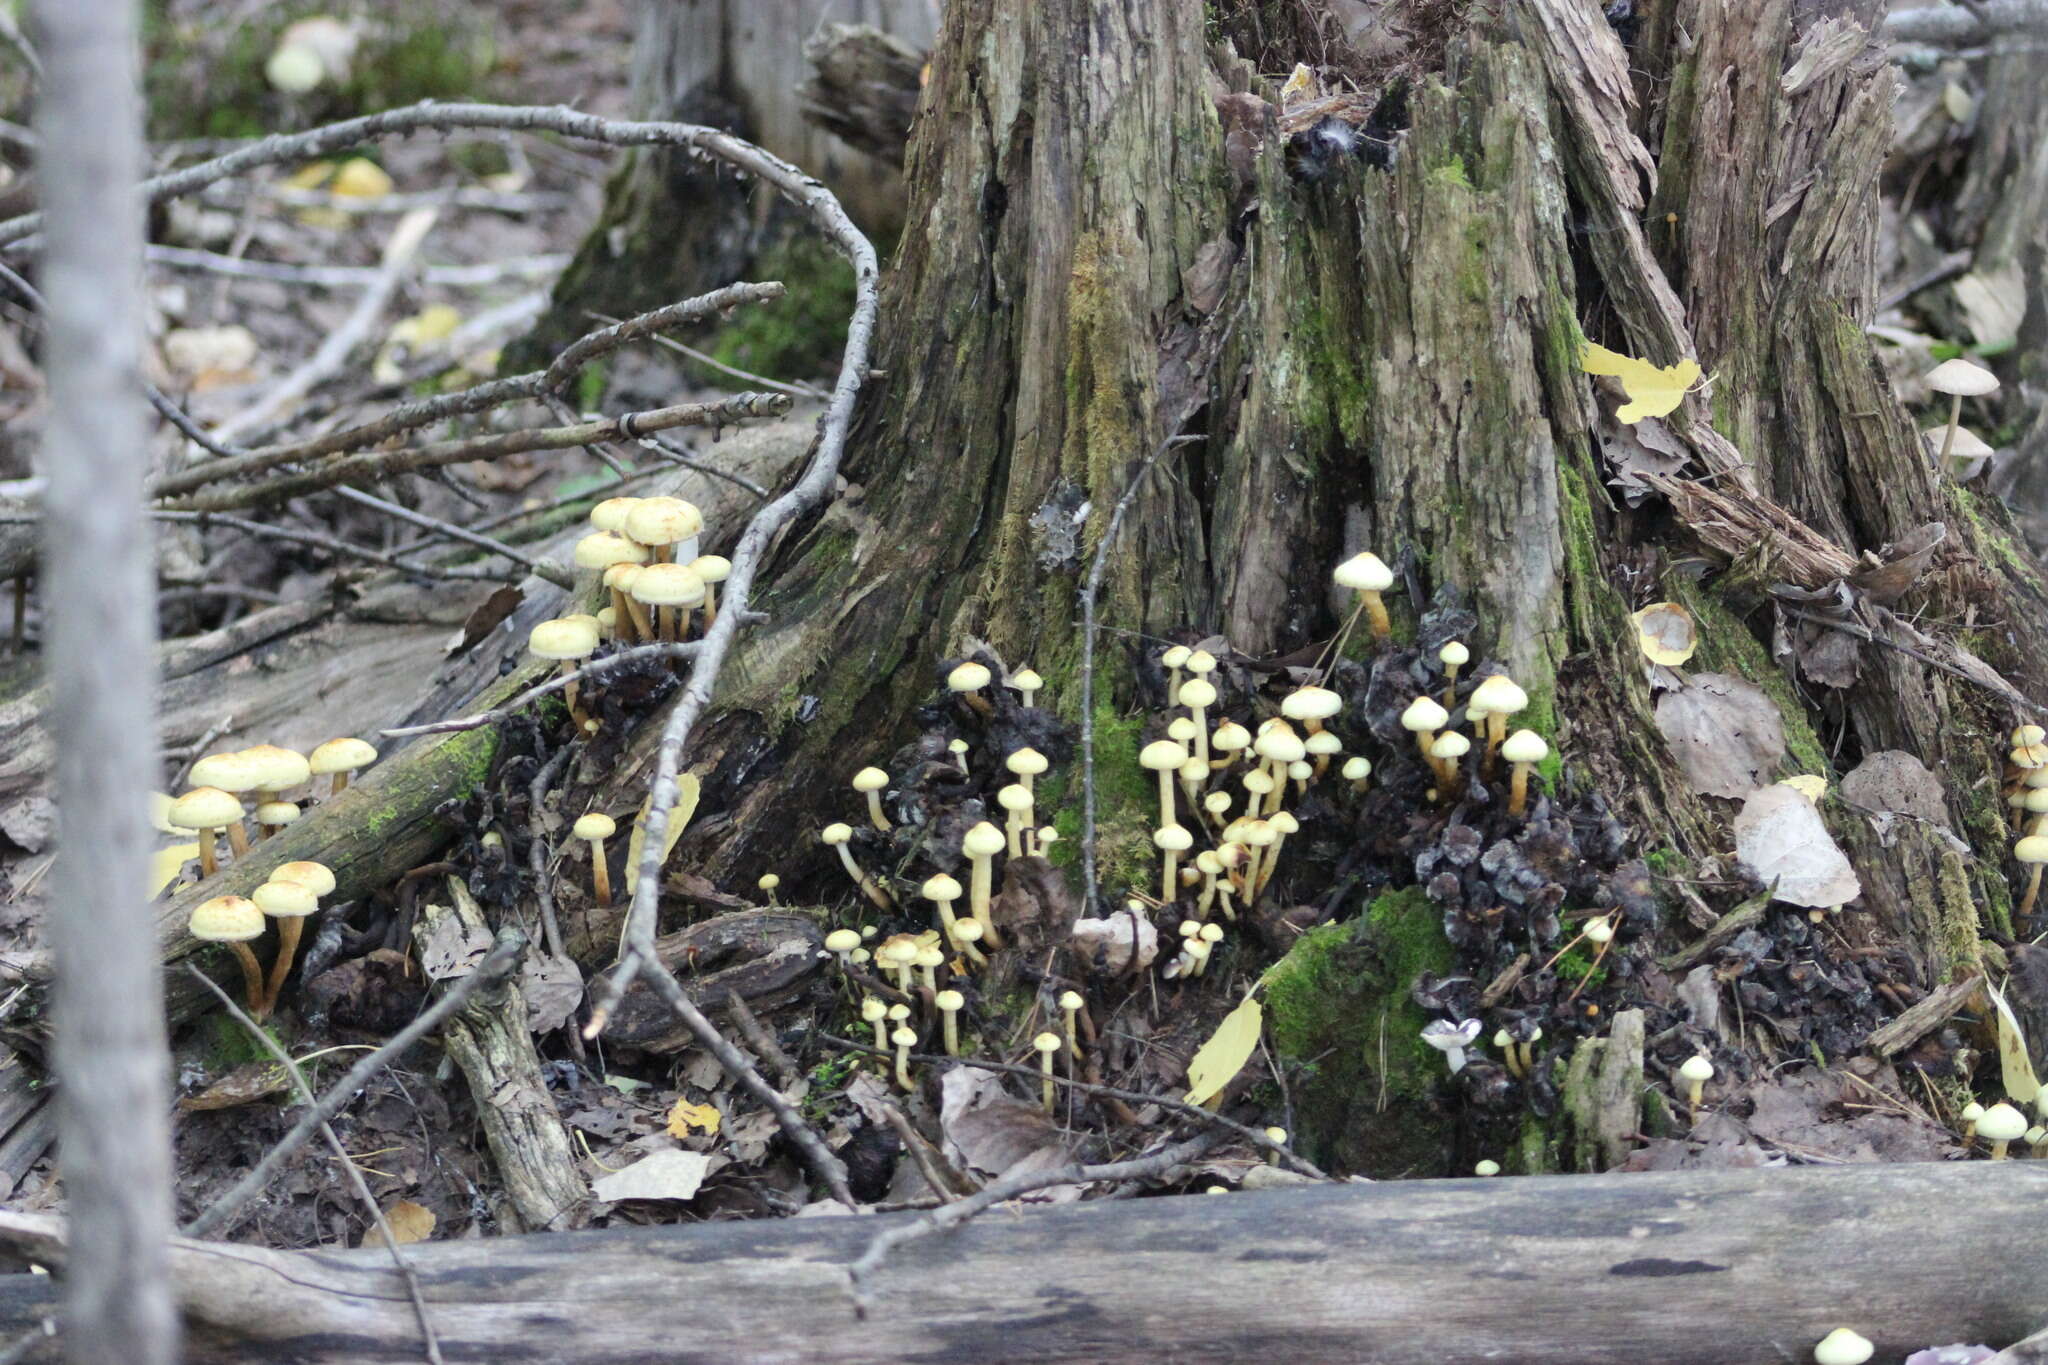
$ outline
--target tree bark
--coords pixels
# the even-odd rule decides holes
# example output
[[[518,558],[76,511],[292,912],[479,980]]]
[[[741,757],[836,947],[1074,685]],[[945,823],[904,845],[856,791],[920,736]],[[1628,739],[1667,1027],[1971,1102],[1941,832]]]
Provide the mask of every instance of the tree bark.
[[[1925,1254],[1925,1248],[1965,1246],[1983,1226],[2025,1226],[2048,1185],[2032,1161],[1665,1173],[1612,1178],[1412,1182],[1069,1205],[987,1217],[899,1245],[864,1283],[869,1310],[857,1317],[846,1268],[878,1232],[920,1215],[689,1224],[407,1246],[449,1359],[542,1357],[572,1365],[602,1361],[877,1363],[940,1357],[961,1362],[1232,1361],[1259,1359],[1409,1365],[1496,1358],[1534,1365],[1704,1365],[1803,1358],[1836,1326],[1855,1328],[1889,1361],[1935,1342],[2009,1342],[2040,1325],[2048,1251],[2038,1238],[2011,1238],[1995,1256]],[[195,1361],[416,1361],[418,1323],[382,1249],[290,1253],[180,1241],[173,1250]],[[49,1311],[47,1278],[0,1277],[0,1328],[15,1333]],[[52,1219],[0,1214],[0,1238],[45,1264],[63,1264]]]
[[[50,409],[39,465],[48,479],[44,557],[58,798],[66,824],[44,933],[60,967],[54,989],[55,1063],[65,1193],[79,1255],[65,1283],[66,1355],[72,1361],[165,1365],[180,1359],[180,1336],[170,1293],[167,1243],[172,1230],[168,1047],[145,889],[150,832],[145,801],[155,776],[153,535],[144,513],[149,448],[140,381],[142,223],[132,189],[144,169],[134,9],[123,0],[82,0],[35,7],[46,68],[36,115],[48,236],[43,258]]]

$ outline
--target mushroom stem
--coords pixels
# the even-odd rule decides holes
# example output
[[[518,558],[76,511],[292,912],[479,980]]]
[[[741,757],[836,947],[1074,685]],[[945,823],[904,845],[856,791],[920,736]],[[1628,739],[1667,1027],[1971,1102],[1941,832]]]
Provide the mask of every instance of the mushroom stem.
[[[215,849],[215,832],[210,829],[202,829],[198,831],[199,839],[200,863],[202,879],[210,878],[216,874],[218,867]]]
[[[277,954],[270,971],[264,994],[260,1018],[274,1010],[293,963],[301,936],[304,920],[303,916],[289,916],[278,920],[280,939]]]
[[[1171,849],[1165,850],[1161,899],[1163,903],[1172,904],[1177,896],[1177,871],[1178,851]]]
[[[2037,898],[2042,880],[2043,864],[2037,863],[2032,866],[2027,890],[2017,911],[2017,917],[2022,920],[2027,919],[2031,914]]]
[[[886,891],[871,879],[858,864],[846,845],[841,843],[837,850],[846,872],[873,904],[884,911],[893,908],[893,900]]]
[[[245,982],[245,993],[251,1015],[260,1021],[267,1016],[269,1009],[261,966],[246,942],[232,941],[227,945],[233,952],[240,964]]]
[[[1371,631],[1377,641],[1384,642],[1391,637],[1391,623],[1379,591],[1366,590],[1361,593],[1362,604],[1366,611]]]
[[[577,669],[577,661],[565,660],[560,664],[559,675],[568,679],[563,691],[564,699],[579,734],[587,729],[590,718],[583,708],[579,694],[579,681],[575,676]]]
[[[226,827],[231,848],[238,861],[249,853],[249,843],[246,827],[243,822],[238,820]]]
[[[1162,767],[1158,771],[1158,778],[1160,809],[1160,827],[1165,827],[1174,823],[1174,800],[1172,786],[1177,767],[1173,768]]]
[[[893,1035],[897,1046],[896,1065],[895,1070],[897,1083],[906,1092],[913,1091],[915,1087],[909,1072],[909,1053],[917,1035],[907,1027],[897,1029]]]
[[[638,617],[630,608],[631,599],[619,587],[612,587],[608,589],[614,612],[614,628],[622,642],[631,643],[638,641]]]
[[[703,602],[704,620],[704,627],[707,634],[715,623],[716,617],[716,607],[715,584],[707,580],[704,585],[704,598]]]
[[[1961,400],[1962,396],[1959,392],[1951,396],[1951,409],[1938,459],[1938,468],[1945,470],[1948,466],[1948,462],[1959,425]]]
[[[1528,777],[1533,765],[1526,763],[1515,763],[1512,770],[1508,808],[1508,815],[1520,817],[1524,812],[1527,793]]]
[[[944,1045],[948,1056],[959,1056],[959,1050],[957,1020],[957,1010],[942,1008]]]
[[[612,903],[612,892],[604,849],[604,842],[602,838],[590,840],[593,886],[597,904],[601,907],[609,907]]]
[[[881,803],[881,794],[879,790],[869,790],[866,795],[871,822],[876,829],[886,834],[891,831],[891,826],[883,810]]]
[[[1000,948],[1001,942],[995,930],[990,912],[993,855],[971,855],[972,869],[970,881],[970,914],[982,927],[982,937],[991,949]]]

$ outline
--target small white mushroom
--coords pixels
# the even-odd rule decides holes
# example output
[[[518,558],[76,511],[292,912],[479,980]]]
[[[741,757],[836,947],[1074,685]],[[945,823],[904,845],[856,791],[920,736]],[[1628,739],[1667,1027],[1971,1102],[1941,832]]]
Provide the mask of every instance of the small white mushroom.
[[[1454,1076],[1466,1066],[1465,1050],[1477,1038],[1481,1025],[1477,1018],[1460,1021],[1440,1020],[1430,1022],[1421,1032],[1422,1041],[1445,1054],[1449,1070]]]

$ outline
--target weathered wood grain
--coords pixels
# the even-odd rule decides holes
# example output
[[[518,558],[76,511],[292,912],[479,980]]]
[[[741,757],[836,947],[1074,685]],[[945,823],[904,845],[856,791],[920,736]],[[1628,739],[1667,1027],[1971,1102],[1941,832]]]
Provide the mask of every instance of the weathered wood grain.
[[[1833,1326],[1854,1326],[1890,1361],[1931,1342],[2015,1340],[2048,1316],[2048,1243],[2018,1235],[1973,1252],[1979,1229],[2027,1226],[2048,1196],[2048,1165],[2005,1162],[1386,1183],[1065,1206],[985,1216],[961,1229],[904,1244],[869,1281],[870,1313],[856,1317],[845,1270],[879,1228],[908,1215],[627,1229],[409,1247],[449,1360],[713,1363],[1239,1361],[1405,1365],[1488,1359],[1531,1365],[1684,1365],[1803,1360]],[[196,1362],[417,1360],[417,1327],[389,1261],[380,1251],[297,1254],[180,1242],[173,1253]],[[28,1327],[52,1302],[47,1276],[0,1278],[0,1330]],[[0,1240],[54,1263],[45,1220],[0,1215]]]

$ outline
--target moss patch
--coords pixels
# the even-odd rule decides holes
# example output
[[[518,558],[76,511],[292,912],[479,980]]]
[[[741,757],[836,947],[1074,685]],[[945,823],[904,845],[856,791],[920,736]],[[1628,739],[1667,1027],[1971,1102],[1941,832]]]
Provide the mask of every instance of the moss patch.
[[[799,230],[785,233],[758,256],[748,271],[749,278],[783,282],[787,291],[781,300],[740,310],[714,337],[707,352],[726,365],[770,378],[804,379],[833,374],[838,364],[855,301],[855,284],[851,265],[814,233]],[[707,366],[692,363],[688,368],[699,382],[737,390],[756,386]]]
[[[1358,920],[1311,929],[1264,978],[1269,1032],[1276,1053],[1292,1067],[1297,1139],[1313,1160],[1346,1171],[1382,1177],[1448,1175],[1449,1120],[1429,1102],[1445,1072],[1443,1056],[1419,1040],[1427,1016],[1408,998],[1415,979],[1424,972],[1447,973],[1453,961],[1438,912],[1417,887],[1379,896]]]

